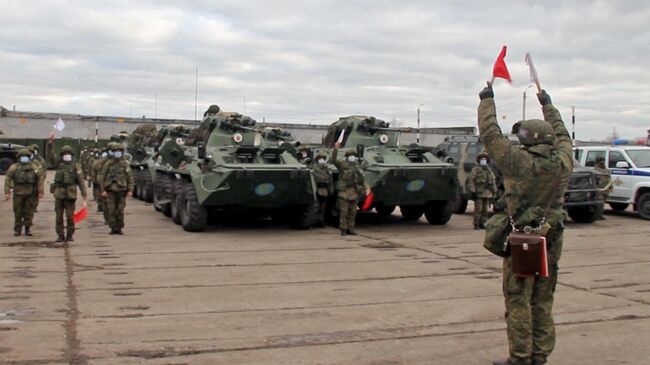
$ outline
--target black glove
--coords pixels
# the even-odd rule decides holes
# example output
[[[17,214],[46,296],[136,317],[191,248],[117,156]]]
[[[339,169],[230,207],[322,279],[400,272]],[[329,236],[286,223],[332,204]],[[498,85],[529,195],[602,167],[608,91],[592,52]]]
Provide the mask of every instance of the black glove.
[[[484,100],[486,98],[493,98],[494,96],[493,90],[492,87],[492,83],[488,82],[487,81],[487,85],[479,94],[480,100]]]
[[[550,104],[552,104],[551,98],[550,95],[548,95],[546,91],[542,89],[541,92],[537,93],[537,96],[540,103],[543,106]]]

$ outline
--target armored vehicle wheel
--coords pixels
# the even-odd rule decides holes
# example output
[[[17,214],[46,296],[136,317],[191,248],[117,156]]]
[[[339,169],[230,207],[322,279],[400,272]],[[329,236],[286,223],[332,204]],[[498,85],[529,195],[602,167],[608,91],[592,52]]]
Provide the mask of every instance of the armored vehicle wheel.
[[[637,211],[638,213],[643,219],[650,220],[650,192],[647,192],[642,194],[639,198],[636,203],[637,207]]]
[[[379,206],[375,206],[375,209],[378,214],[383,217],[387,217],[391,215],[394,210],[395,210],[396,206],[392,205],[387,206],[381,205],[377,205]]]
[[[139,200],[143,200],[140,197],[141,175],[139,171],[135,171],[134,174],[134,181],[133,198],[138,198]]]
[[[184,197],[185,189],[185,182],[181,179],[175,179],[173,184],[171,202],[171,217],[174,223],[178,224],[182,224],[182,206]]]
[[[595,211],[592,207],[588,206],[580,206],[576,207],[572,207],[568,208],[568,215],[574,222],[579,223],[591,223],[596,220],[596,216]]]
[[[146,170],[143,175],[141,190],[141,195],[143,200],[150,203],[153,202],[153,185],[150,173]]]
[[[625,203],[609,203],[609,204],[613,211],[619,212],[623,211],[627,208],[629,204]]]
[[[313,201],[311,204],[304,206],[298,206],[292,209],[292,215],[290,224],[292,228],[299,229],[307,229],[316,223],[317,219],[318,211],[317,201]]]
[[[0,158],[0,174],[5,174],[6,172],[13,163],[13,160],[9,158]]]
[[[162,194],[161,198],[166,202],[161,205],[161,210],[164,215],[171,218],[171,200],[173,185],[173,177],[169,175],[164,175],[164,176],[161,182],[162,190]]]
[[[185,231],[195,232],[204,231],[207,223],[208,215],[206,209],[199,204],[196,190],[192,184],[187,184],[185,187],[183,197],[181,200],[181,223]]]
[[[153,203],[155,210],[160,212],[162,211],[162,207],[159,203],[159,201],[163,199],[163,183],[164,175],[161,173],[157,173],[156,176],[156,182],[154,186],[153,184]]]
[[[424,212],[426,218],[429,223],[433,225],[443,225],[447,223],[450,219],[454,211],[455,206],[455,202],[451,201],[431,201],[426,204]]]
[[[461,198],[463,197],[458,196],[454,212],[456,214],[464,214],[466,211],[468,203],[468,200]]]
[[[400,209],[403,219],[407,221],[415,221],[417,220],[423,215],[424,211],[424,206],[400,206]]]

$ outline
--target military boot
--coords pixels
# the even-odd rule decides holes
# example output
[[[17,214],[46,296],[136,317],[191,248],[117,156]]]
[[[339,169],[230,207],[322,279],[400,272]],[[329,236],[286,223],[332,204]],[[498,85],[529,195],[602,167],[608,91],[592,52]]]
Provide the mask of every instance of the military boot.
[[[121,228],[117,228],[115,231],[115,233],[119,235],[123,235],[123,232]]]
[[[117,233],[117,230],[115,228],[111,228],[111,232],[110,230],[109,235],[113,235]]]
[[[14,236],[20,236],[21,234],[21,232],[22,228],[20,227],[16,227],[18,228],[15,228],[14,232]]]
[[[493,362],[493,365],[532,365],[531,359],[529,358],[517,358],[509,357],[511,358],[500,359],[502,360],[497,360]]]
[[[347,232],[347,234],[352,235],[357,235],[357,234],[354,230],[350,229],[348,229]]]
[[[480,229],[478,224],[474,224],[473,226],[474,230],[479,230]]]
[[[65,237],[63,235],[59,235],[56,240],[56,242],[63,242],[65,241]]]
[[[66,241],[68,242],[72,242],[74,241],[73,236],[73,234],[68,234],[66,237]]]
[[[341,236],[345,236],[347,233],[347,231],[342,229],[341,231],[340,229],[340,232]]]
[[[543,365],[547,363],[547,359],[545,355],[538,354],[534,354],[532,358],[532,365]]]
[[[25,234],[26,236],[30,236],[31,238],[32,234],[30,230],[30,227],[25,227]]]

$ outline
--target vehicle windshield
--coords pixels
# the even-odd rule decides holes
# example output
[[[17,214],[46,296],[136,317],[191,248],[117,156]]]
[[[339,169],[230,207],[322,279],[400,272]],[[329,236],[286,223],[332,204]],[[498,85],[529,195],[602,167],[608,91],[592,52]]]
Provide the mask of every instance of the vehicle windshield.
[[[630,158],[636,166],[641,168],[646,167],[650,167],[650,149],[644,149],[642,150],[628,150],[627,153]]]

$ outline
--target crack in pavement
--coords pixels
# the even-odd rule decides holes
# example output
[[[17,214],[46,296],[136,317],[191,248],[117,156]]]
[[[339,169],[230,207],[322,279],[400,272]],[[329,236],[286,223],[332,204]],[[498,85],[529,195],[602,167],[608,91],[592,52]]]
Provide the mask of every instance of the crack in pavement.
[[[66,270],[66,281],[67,307],[66,320],[64,325],[66,341],[66,347],[64,351],[64,359],[71,365],[87,365],[87,357],[80,353],[80,340],[78,339],[77,324],[79,317],[79,312],[77,304],[77,289],[74,280],[74,264],[72,260],[69,244],[64,244],[64,254]]]

